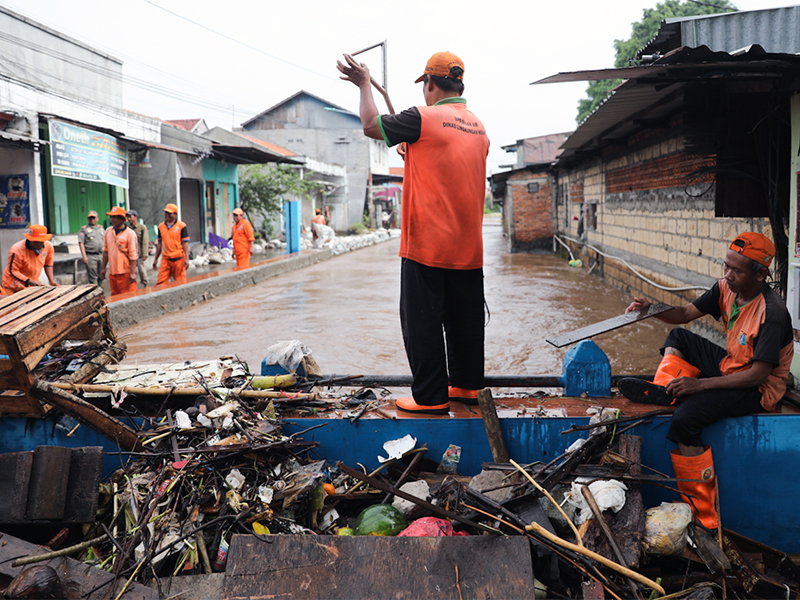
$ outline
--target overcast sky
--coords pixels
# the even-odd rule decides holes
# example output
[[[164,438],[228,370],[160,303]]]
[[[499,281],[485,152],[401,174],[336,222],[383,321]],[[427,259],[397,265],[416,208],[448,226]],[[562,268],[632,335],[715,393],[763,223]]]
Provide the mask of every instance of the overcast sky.
[[[406,0],[388,4],[364,1],[170,0],[0,0],[8,7],[124,61],[124,108],[164,119],[204,118],[210,127],[221,126],[229,130],[302,89],[355,112],[359,111],[357,88],[338,79],[335,62],[343,52],[353,52],[386,40],[388,51],[388,91],[396,111],[422,103],[421,84],[414,84],[430,55],[446,49],[465,60],[465,95],[469,106],[484,122],[492,144],[488,166],[490,174],[514,159],[499,148],[526,137],[574,130],[577,101],[585,95],[586,82],[533,86],[529,83],[557,72],[614,66],[613,40],[629,38],[632,23],[641,19],[643,9],[655,6],[658,0],[464,0],[458,3],[429,0]],[[792,5],[780,0],[733,0],[741,11]],[[382,79],[381,52],[377,49],[361,55],[378,81]],[[385,106],[376,94],[381,110]]]

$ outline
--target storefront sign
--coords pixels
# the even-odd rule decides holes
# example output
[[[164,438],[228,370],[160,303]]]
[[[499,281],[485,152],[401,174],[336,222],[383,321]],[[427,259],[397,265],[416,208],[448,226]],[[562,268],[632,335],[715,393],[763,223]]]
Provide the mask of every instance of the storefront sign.
[[[128,189],[128,151],[112,136],[52,119],[49,122],[52,165],[52,175],[81,180],[101,181]]]
[[[30,222],[29,179],[27,174],[21,175],[10,175],[0,176],[0,228],[27,228]]]

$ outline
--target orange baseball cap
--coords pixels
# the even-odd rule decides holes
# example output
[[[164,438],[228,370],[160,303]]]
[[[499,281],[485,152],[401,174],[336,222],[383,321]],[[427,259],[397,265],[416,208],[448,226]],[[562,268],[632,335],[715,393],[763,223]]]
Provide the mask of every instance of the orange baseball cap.
[[[463,79],[464,63],[459,57],[452,53],[448,52],[440,52],[433,55],[427,62],[423,75],[416,79],[415,84],[423,81],[425,75],[429,75],[443,77],[451,77],[450,72],[452,67],[457,66],[462,69],[462,74],[454,78],[461,80]]]
[[[775,254],[775,247],[772,241],[766,236],[762,234],[753,232],[746,232],[737,236],[730,245],[729,249],[734,251],[763,265],[769,267]]]
[[[117,216],[121,217],[126,218],[128,212],[123,208],[119,206],[114,206],[111,211],[105,213],[106,215],[111,216]]]
[[[52,234],[49,234],[46,227],[42,225],[35,224],[30,226],[29,232],[24,234],[24,237],[30,241],[37,242],[44,242],[49,240],[52,238]]]
[[[243,215],[244,213],[242,209],[238,207],[234,209],[233,209],[232,213],[236,215]]]
[[[164,211],[177,214],[178,212],[178,206],[172,203],[170,203],[165,206]]]

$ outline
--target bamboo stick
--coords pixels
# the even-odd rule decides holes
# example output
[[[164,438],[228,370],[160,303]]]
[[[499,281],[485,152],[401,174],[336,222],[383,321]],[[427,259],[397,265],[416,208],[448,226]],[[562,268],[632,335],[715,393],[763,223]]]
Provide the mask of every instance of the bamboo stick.
[[[78,552],[97,544],[105,539],[108,535],[104,534],[103,535],[63,549],[34,556],[19,558],[12,563],[12,567],[17,567],[44,561],[64,556]]]
[[[60,389],[74,392],[111,393],[122,391],[128,394],[154,396],[163,396],[172,393],[172,395],[185,395],[192,396],[207,395],[205,388],[197,387],[174,388],[154,386],[146,387],[124,386],[117,386],[101,384],[76,384],[61,382],[55,382],[49,384]],[[317,398],[315,393],[286,393],[277,391],[255,390],[231,390],[236,391],[237,395],[243,398],[268,398],[286,401]]]
[[[609,559],[586,548],[567,541],[548,531],[537,523],[534,522],[524,528],[528,531],[533,531],[552,542],[570,550],[584,555],[630,578],[659,592],[659,594],[664,595],[665,591],[660,585],[646,577],[632,570],[622,566]]]

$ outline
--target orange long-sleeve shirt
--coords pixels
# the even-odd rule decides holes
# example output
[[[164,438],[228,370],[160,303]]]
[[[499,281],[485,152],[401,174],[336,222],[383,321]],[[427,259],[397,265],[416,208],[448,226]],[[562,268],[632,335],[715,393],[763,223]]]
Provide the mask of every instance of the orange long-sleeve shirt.
[[[26,246],[27,240],[23,239],[10,247],[7,264],[2,281],[2,286],[8,295],[29,287],[26,283],[28,279],[38,281],[45,266],[54,266],[54,248],[50,241],[45,242],[42,251],[38,254]]]

